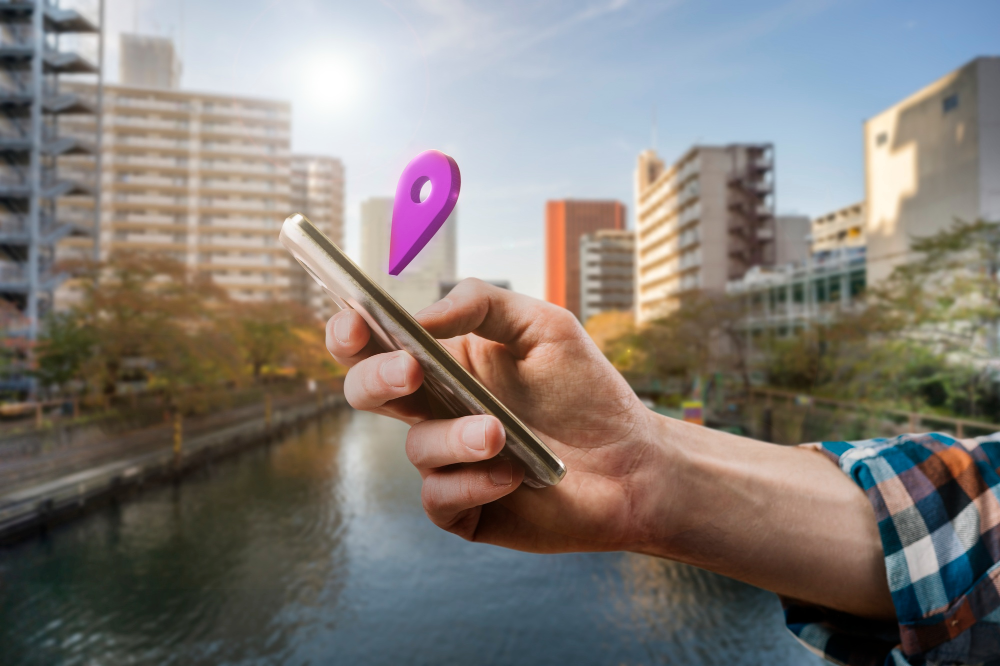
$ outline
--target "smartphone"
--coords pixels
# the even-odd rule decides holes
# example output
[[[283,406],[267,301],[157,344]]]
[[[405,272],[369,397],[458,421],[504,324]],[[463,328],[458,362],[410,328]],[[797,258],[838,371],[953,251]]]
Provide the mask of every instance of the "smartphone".
[[[352,308],[367,322],[380,346],[386,351],[405,350],[417,360],[424,372],[424,385],[455,417],[473,414],[488,414],[498,418],[506,432],[506,444],[500,456],[510,455],[521,462],[526,472],[524,484],[537,488],[555,485],[564,477],[566,469],[562,461],[508,409],[474,377],[431,335],[403,308],[365,273],[335,244],[302,214],[294,214],[285,219],[278,239],[306,271],[326,292],[341,309]]]

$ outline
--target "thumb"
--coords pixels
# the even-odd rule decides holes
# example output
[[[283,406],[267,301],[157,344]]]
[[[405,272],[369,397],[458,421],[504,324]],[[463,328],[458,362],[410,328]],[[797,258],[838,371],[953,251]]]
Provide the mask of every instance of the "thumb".
[[[506,345],[515,356],[522,358],[534,347],[543,342],[564,337],[580,327],[574,316],[563,308],[503,289],[473,278],[461,281],[445,298],[417,313],[415,317],[435,338],[444,339],[471,333]]]

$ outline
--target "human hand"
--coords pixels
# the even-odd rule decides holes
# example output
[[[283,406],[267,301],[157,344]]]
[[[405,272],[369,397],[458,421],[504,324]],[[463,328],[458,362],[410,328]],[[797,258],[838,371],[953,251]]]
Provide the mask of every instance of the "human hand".
[[[653,413],[644,407],[619,373],[606,360],[571,313],[559,307],[474,280],[464,280],[443,300],[418,313],[417,320],[566,463],[567,474],[558,486],[536,490],[522,485],[523,469],[505,458],[491,460],[504,447],[505,433],[496,417],[471,416],[455,419],[434,419],[428,393],[421,386],[423,375],[419,364],[406,352],[381,353],[362,317],[350,309],[333,316],[327,326],[327,346],[335,358],[349,367],[344,393],[353,407],[402,419],[411,425],[406,444],[407,455],[423,476],[422,500],[428,516],[437,525],[466,539],[537,552],[638,549],[649,536],[653,501],[663,494],[650,488],[671,486],[662,475],[654,485],[655,469],[662,474],[665,450],[650,438]]]

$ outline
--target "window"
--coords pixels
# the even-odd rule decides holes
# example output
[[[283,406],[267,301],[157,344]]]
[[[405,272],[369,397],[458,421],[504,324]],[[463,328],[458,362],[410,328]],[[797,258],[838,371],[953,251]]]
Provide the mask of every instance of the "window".
[[[827,295],[826,282],[825,278],[821,278],[814,282],[816,290],[816,298],[817,302],[822,303],[827,302]]]
[[[957,108],[959,103],[959,97],[957,93],[955,93],[948,96],[944,99],[942,103],[943,113],[947,113]]]
[[[888,136],[887,132],[880,132],[876,137],[876,145],[881,146],[888,142]]]
[[[850,274],[850,295],[852,299],[856,298],[864,292],[866,285],[866,274],[864,270],[854,271]]]
[[[829,299],[831,303],[838,303],[841,298],[841,281],[839,276],[830,277],[829,286]]]
[[[794,303],[799,304],[804,303],[804,285],[801,283],[796,283],[793,287],[793,299]]]

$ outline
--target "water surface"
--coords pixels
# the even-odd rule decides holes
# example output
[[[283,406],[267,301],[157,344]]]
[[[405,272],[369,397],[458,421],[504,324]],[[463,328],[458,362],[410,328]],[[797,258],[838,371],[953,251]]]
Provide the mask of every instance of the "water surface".
[[[0,551],[0,663],[5,665],[256,664],[819,664],[784,628],[779,603],[774,595],[691,567],[631,554],[530,555],[466,542],[433,527],[420,510],[419,475],[409,466],[402,448],[406,427],[381,417],[344,410],[317,422],[279,443],[259,448],[196,473],[177,486],[162,486],[56,529],[46,536]]]

